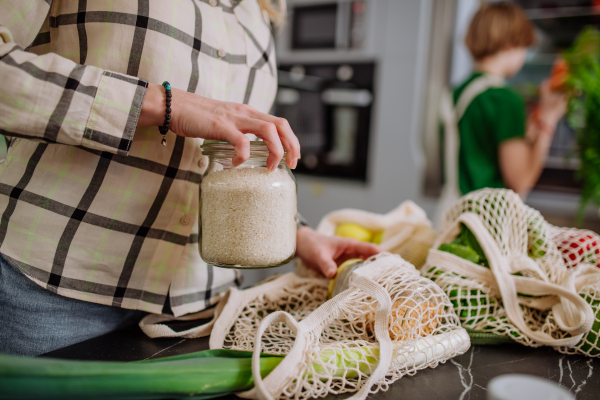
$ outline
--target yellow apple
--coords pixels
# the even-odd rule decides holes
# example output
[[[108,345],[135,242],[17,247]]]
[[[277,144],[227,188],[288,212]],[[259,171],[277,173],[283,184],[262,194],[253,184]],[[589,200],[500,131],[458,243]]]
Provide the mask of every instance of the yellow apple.
[[[355,223],[339,223],[336,229],[335,235],[354,239],[366,242],[370,242],[372,238],[372,232],[369,230]]]

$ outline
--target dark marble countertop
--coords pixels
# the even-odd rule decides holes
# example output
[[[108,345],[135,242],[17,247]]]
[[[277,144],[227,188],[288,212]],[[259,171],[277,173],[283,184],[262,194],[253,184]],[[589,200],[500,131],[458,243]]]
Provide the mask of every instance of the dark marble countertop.
[[[466,400],[487,399],[486,388],[489,381],[496,376],[512,373],[520,373],[536,375],[556,382],[572,392],[578,400],[597,400],[600,396],[600,380],[597,375],[600,370],[600,359],[561,354],[550,348],[530,348],[515,344],[491,346],[473,346],[464,354],[434,368],[419,371],[413,376],[405,376],[391,386],[387,392],[380,392],[370,396],[369,399],[389,399]],[[171,338],[167,339],[149,339],[137,326],[118,331],[45,354],[44,357],[80,360],[130,361],[164,357],[208,349],[208,338],[192,339]]]

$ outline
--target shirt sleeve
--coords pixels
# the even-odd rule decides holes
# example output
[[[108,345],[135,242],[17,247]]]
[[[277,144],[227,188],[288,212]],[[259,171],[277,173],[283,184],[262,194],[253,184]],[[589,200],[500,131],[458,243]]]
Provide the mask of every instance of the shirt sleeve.
[[[524,138],[526,131],[526,115],[524,102],[520,96],[512,90],[507,88],[494,89],[495,95],[493,95],[495,115],[495,130],[496,142],[498,145],[504,141],[515,138]]]
[[[2,79],[0,86],[0,135],[85,147],[96,150],[127,155],[131,145],[147,87],[147,82],[138,78],[108,71],[92,66],[81,65],[53,53],[38,56],[22,49],[32,42],[49,9],[49,3],[43,0],[35,0],[33,6],[28,2],[10,1],[0,3],[0,75]],[[10,25],[19,27],[16,36],[11,32]]]

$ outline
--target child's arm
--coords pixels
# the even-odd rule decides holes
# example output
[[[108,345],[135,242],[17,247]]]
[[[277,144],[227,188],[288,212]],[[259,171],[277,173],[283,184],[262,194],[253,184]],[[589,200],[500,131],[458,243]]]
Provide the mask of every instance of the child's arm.
[[[526,136],[528,140],[522,139],[511,139],[501,143],[499,149],[499,160],[502,176],[507,187],[518,193],[523,193],[528,191],[534,186],[542,172],[557,124],[566,111],[566,98],[563,93],[550,90],[548,82],[544,82],[540,87],[540,104],[538,121],[528,124]]]

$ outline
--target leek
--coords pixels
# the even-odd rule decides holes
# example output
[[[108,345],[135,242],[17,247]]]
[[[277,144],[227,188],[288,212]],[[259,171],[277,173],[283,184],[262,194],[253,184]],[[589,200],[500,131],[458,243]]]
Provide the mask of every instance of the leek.
[[[185,399],[200,400],[223,396],[248,390],[254,386],[251,367],[252,352],[225,350],[202,351],[183,355],[133,362],[78,361],[0,355],[0,399],[91,399]],[[398,351],[407,344],[394,341],[395,362],[407,369],[416,368],[446,355],[466,352],[470,345],[469,338],[464,330],[460,329],[422,338],[411,344],[412,352]],[[358,377],[359,373],[370,375],[378,365],[379,353],[378,345],[372,345],[342,349],[326,349],[317,354],[319,361],[312,362],[313,371],[318,374],[327,371],[325,375],[350,379]],[[275,369],[284,357],[262,354],[260,362],[261,374],[263,378]]]
[[[77,361],[0,355],[0,399],[59,399],[63,400],[76,399],[104,399],[108,398],[121,399],[207,399],[251,389],[253,385],[251,366],[251,352],[246,352],[227,350],[209,350],[184,355],[144,361],[128,362]],[[261,375],[266,377],[284,358],[280,356],[264,355],[261,359]]]
[[[157,359],[129,362],[79,361],[0,355],[0,399],[58,399],[62,400],[97,399],[208,399],[249,390],[254,386],[251,368],[252,352],[225,350],[209,350]],[[322,372],[327,368],[335,377],[357,378],[359,370],[368,376],[377,366],[379,352],[377,348],[369,346],[340,350],[325,350],[319,354],[320,363],[313,363],[314,372]],[[285,357],[262,354],[261,359],[261,376],[266,377]]]

